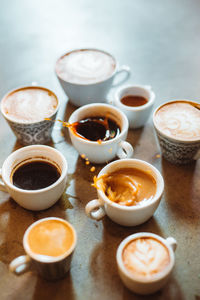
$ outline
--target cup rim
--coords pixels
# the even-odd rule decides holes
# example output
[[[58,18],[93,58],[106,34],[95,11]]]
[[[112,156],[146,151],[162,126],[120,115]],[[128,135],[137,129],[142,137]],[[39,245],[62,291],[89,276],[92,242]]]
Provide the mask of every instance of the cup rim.
[[[68,83],[75,86],[94,86],[94,85],[102,83],[108,80],[113,77],[116,72],[118,67],[118,63],[115,57],[110,53],[106,51],[99,48],[87,47],[85,48],[78,48],[72,49],[59,56],[56,61],[55,66],[55,72],[58,78],[64,82]],[[58,73],[57,70],[57,64],[60,59],[69,54],[75,52],[82,51],[86,51],[88,50],[92,50],[101,52],[107,54],[107,55],[112,57],[115,63],[115,67],[113,71],[109,76],[102,80],[91,83],[79,83],[71,82],[62,78]]]
[[[116,104],[123,109],[127,111],[141,111],[146,109],[152,105],[155,101],[155,94],[151,86],[147,85],[135,84],[127,84],[129,85],[124,85],[118,88],[115,93],[114,96],[114,104]],[[121,100],[120,93],[122,93],[130,89],[136,89],[134,88],[138,88],[145,91],[149,93],[149,97],[148,102],[140,106],[136,107],[125,105],[119,100]],[[128,94],[132,95],[132,91]]]
[[[39,262],[46,263],[51,263],[63,260],[65,258],[71,254],[74,250],[76,246],[77,242],[77,234],[75,229],[72,224],[71,224],[67,221],[64,219],[57,217],[45,217],[47,218],[43,218],[31,224],[26,230],[23,237],[23,245],[25,250],[28,254],[30,257]],[[68,227],[72,230],[74,238],[74,241],[70,248],[63,254],[55,257],[51,257],[50,261],[44,261],[39,259],[37,254],[34,254],[31,250],[29,246],[27,241],[28,235],[31,229],[38,224],[45,221],[49,221],[47,220],[57,220],[63,223],[67,224]]]
[[[154,127],[158,132],[159,134],[163,136],[167,139],[177,143],[188,144],[195,144],[200,142],[200,139],[186,140],[181,139],[177,139],[166,134],[160,130],[156,124],[155,120],[156,116],[156,114],[160,108],[161,109],[164,106],[173,103],[180,102],[184,103],[195,104],[195,105],[200,107],[200,105],[199,103],[192,100],[182,99],[177,99],[175,100],[171,100],[164,103],[158,106],[153,113],[153,117],[152,118]]]
[[[123,120],[124,124],[122,130],[120,127],[121,131],[116,137],[115,137],[107,141],[101,141],[100,145],[97,141],[94,141],[86,140],[74,134],[70,128],[69,126],[69,130],[71,134],[72,135],[80,141],[85,144],[92,145],[99,145],[97,146],[106,145],[104,144],[108,145],[113,143],[122,138],[120,137],[127,132],[129,127],[129,124],[127,116],[119,109],[109,104],[103,103],[90,103],[92,104],[87,104],[80,107],[73,112],[69,118],[68,122],[70,123],[70,119],[75,115],[82,111],[87,111],[88,108],[93,107],[97,109],[97,111],[99,107],[102,107],[107,108],[114,111],[118,114],[120,114]],[[98,115],[98,110],[97,113]],[[89,117],[89,112],[88,115]],[[74,123],[73,121],[72,124]]]
[[[33,124],[37,124],[44,121],[48,121],[44,119],[37,121],[31,121],[23,122],[19,120],[20,121],[17,121],[13,119],[4,112],[3,107],[3,103],[7,97],[11,94],[20,90],[32,88],[33,89],[41,89],[49,92],[52,93],[55,98],[57,102],[57,106],[53,113],[48,116],[48,118],[50,118],[56,114],[60,106],[60,102],[57,96],[53,91],[48,88],[42,86],[36,85],[28,85],[24,86],[20,86],[9,91],[4,95],[1,101],[0,107],[2,115],[4,116],[4,118],[13,123],[22,125],[26,126],[27,125]]]
[[[122,240],[117,249],[116,256],[117,264],[122,273],[131,280],[140,283],[138,282],[147,283],[153,283],[165,277],[167,277],[172,270],[174,266],[175,260],[174,251],[173,251],[171,246],[167,243],[166,239],[165,239],[158,235],[153,233],[147,232],[142,232],[138,233],[135,233],[130,235],[123,240]],[[161,242],[168,250],[170,258],[170,261],[168,265],[162,271],[157,274],[152,278],[146,279],[148,278],[143,278],[130,273],[126,268],[123,263],[122,254],[124,249],[127,244],[136,239],[142,237],[151,237]]]
[[[104,202],[110,206],[112,206],[122,211],[135,211],[143,209],[153,204],[159,200],[163,193],[164,189],[164,181],[162,176],[158,169],[149,163],[143,160],[131,158],[127,159],[117,160],[108,164],[103,168],[102,168],[97,177],[97,178],[101,176],[102,175],[109,173],[108,169],[111,167],[111,168],[116,165],[121,165],[121,167],[117,168],[117,170],[125,168],[124,167],[124,162],[129,164],[129,168],[133,168],[135,167],[132,167],[131,163],[135,163],[141,164],[150,168],[151,171],[156,175],[157,179],[156,181],[159,181],[159,185],[157,188],[156,194],[154,196],[151,200],[144,202],[141,206],[137,205],[129,206],[123,206],[114,202],[113,202],[106,196],[104,192],[98,189],[97,188],[97,193],[100,199],[103,199]],[[137,166],[134,168],[141,170]],[[154,179],[156,178],[152,175]]]
[[[64,156],[61,152],[54,148],[46,145],[30,145],[21,148],[13,152],[7,157],[2,166],[2,178],[6,185],[11,189],[17,192],[20,192],[29,195],[30,195],[41,193],[39,194],[44,193],[49,190],[53,188],[59,184],[65,177],[68,169],[68,165],[66,160]],[[61,158],[63,163],[63,169],[59,178],[52,184],[44,188],[35,190],[28,190],[20,188],[19,188],[13,184],[12,183],[12,182],[7,180],[4,175],[6,171],[5,168],[6,164],[17,155],[22,152],[29,152],[30,148],[33,149],[43,149],[57,153]],[[23,162],[23,159],[20,161]]]

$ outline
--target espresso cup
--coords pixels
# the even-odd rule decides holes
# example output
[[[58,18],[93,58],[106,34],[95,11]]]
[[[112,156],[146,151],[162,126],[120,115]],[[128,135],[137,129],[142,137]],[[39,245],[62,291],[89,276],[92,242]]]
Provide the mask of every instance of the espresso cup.
[[[106,102],[106,97],[111,87],[114,87],[122,83],[129,78],[130,74],[130,68],[127,66],[123,66],[119,67],[117,62],[115,58],[110,54],[104,51],[97,49],[78,49],[68,52],[62,56],[57,60],[55,69],[57,77],[64,91],[68,97],[70,102],[76,106],[80,106],[96,102]],[[117,84],[113,84],[113,80],[121,73],[125,73],[126,76],[122,80],[119,79]]]
[[[44,144],[48,143],[51,139],[51,134],[53,129],[54,123],[52,120],[55,120],[56,116],[59,106],[59,102],[57,96],[49,89],[37,86],[28,86],[24,87],[21,87],[11,91],[4,96],[1,102],[1,112],[11,128],[13,132],[16,136],[19,142],[24,145],[40,144]],[[51,120],[45,120],[45,118],[49,118]]]
[[[196,102],[192,101],[184,100],[176,100],[174,101],[170,101],[163,104],[156,109],[153,115],[153,122],[155,131],[157,136],[161,151],[163,157],[167,160],[174,164],[184,164],[192,162],[200,158],[200,104]]]
[[[127,85],[129,86],[124,86],[119,88],[116,92],[114,96],[113,104],[125,113],[129,121],[129,124],[130,128],[139,128],[145,125],[152,111],[153,106],[155,101],[155,94],[152,90],[151,86],[141,85]]]
[[[47,280],[57,280],[63,278],[69,270],[70,268],[73,253],[76,246],[77,241],[77,237],[76,232],[72,225],[68,222],[60,218],[52,217],[48,217],[50,218],[45,218],[38,221],[29,226],[24,235],[23,240],[23,245],[26,255],[19,256],[12,261],[9,266],[9,270],[16,275],[20,275],[28,271],[35,271],[42,277]]]
[[[43,145],[33,145],[31,146],[27,146],[15,151],[9,155],[3,164],[2,169],[0,169],[0,177],[4,180],[0,182],[0,190],[9,193],[12,198],[22,207],[31,210],[37,211],[46,209],[52,206],[60,198],[66,187],[68,166],[65,157],[57,150],[51,147]],[[40,186],[32,186],[31,184],[35,181]],[[29,179],[31,182],[29,186]]]
[[[119,275],[122,281],[127,288],[136,293],[142,295],[151,294],[161,289],[167,282],[173,269],[175,262],[175,258],[174,253],[176,249],[177,244],[175,239],[171,237],[165,239],[157,235],[152,233],[143,232],[130,235],[121,242],[117,250],[116,258],[117,262],[118,270]]]
[[[69,123],[69,132],[72,144],[76,149],[82,157],[86,157],[90,162],[99,164],[107,162],[113,159],[117,156],[119,158],[125,158],[132,157],[133,153],[133,148],[129,143],[125,141],[128,131],[128,121],[126,116],[119,109],[107,104],[97,103],[82,106],[73,112],[68,121]],[[98,117],[107,118],[113,121],[118,127],[120,132],[115,137],[105,141],[92,141],[81,136],[74,130],[73,124],[76,124],[82,120],[94,117]]]
[[[145,222],[153,215],[159,204],[163,193],[164,187],[164,182],[162,177],[159,171],[155,167],[148,163],[144,161],[136,159],[126,159],[122,160],[118,160],[110,163],[103,168],[100,172],[97,177],[97,189],[98,199],[92,200],[86,205],[85,210],[88,217],[95,220],[99,221],[106,215],[113,221],[121,225],[126,226],[134,226],[139,225]],[[98,180],[102,178],[102,181],[105,175],[110,174],[121,171],[121,169],[123,174],[123,169],[133,170],[133,175],[137,169],[138,170],[146,175],[149,175],[154,184],[154,191],[151,197],[150,197],[145,201],[141,201],[132,205],[126,204],[128,205],[122,205],[110,200],[100,185],[100,180],[98,186]],[[133,182],[124,183],[126,178],[122,176],[121,182],[125,189]],[[146,196],[145,187],[141,187],[141,192],[144,193],[144,200]],[[120,180],[115,184],[120,188]],[[112,176],[116,176],[115,174]],[[148,190],[148,186],[146,189]]]

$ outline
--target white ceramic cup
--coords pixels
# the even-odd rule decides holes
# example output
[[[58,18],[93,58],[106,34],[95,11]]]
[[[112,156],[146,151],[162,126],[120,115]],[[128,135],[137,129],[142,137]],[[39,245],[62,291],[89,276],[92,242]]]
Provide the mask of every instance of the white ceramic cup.
[[[122,281],[127,288],[136,293],[144,295],[153,293],[159,290],[165,285],[168,280],[174,266],[175,262],[175,258],[174,253],[176,249],[177,244],[175,239],[171,237],[165,239],[157,235],[152,233],[144,232],[133,234],[124,239],[120,244],[117,250],[116,258],[117,262],[118,269],[119,275]],[[158,273],[157,275],[150,279],[145,278],[140,278],[130,273],[125,266],[122,257],[124,249],[128,243],[136,239],[140,238],[144,238],[146,237],[155,239],[162,243],[167,249],[169,254],[169,263],[164,270]]]
[[[28,271],[36,270],[39,275],[44,278],[48,280],[56,280],[64,277],[68,271],[69,271],[73,253],[76,246],[77,241],[77,237],[76,232],[73,226],[68,222],[63,219],[54,217],[48,217],[50,218],[45,218],[35,222],[29,226],[24,235],[23,240],[23,245],[26,255],[19,256],[12,261],[9,266],[9,270],[16,275],[20,275]],[[73,242],[70,248],[63,254],[59,256],[52,257],[48,257],[48,259],[44,256],[39,256],[33,252],[32,252],[28,242],[28,236],[31,229],[37,225],[37,224],[49,220],[55,220],[63,223],[68,226],[71,230],[74,238]]]
[[[99,51],[107,54],[113,58],[115,62],[115,66],[111,75],[107,78],[103,80],[93,83],[83,84],[75,83],[62,79],[59,75],[57,71],[56,72],[57,77],[64,91],[68,97],[70,102],[76,106],[80,106],[96,102],[106,102],[106,97],[111,87],[115,87],[121,84],[129,78],[130,74],[130,68],[125,65],[119,66],[115,58],[110,54],[104,51],[97,49],[76,49],[61,56],[62,57],[72,52],[78,51],[91,50]],[[121,79],[119,78],[118,82],[113,84],[113,79],[122,73],[125,73],[125,77]]]
[[[59,107],[59,101],[56,95],[51,91],[49,89],[38,86],[26,86],[24,87],[20,87],[9,92],[4,96],[1,102],[1,112],[7,122],[20,143],[24,145],[44,144],[48,143],[51,139],[52,129],[53,131],[54,122],[51,121],[55,120]],[[4,101],[5,103],[7,97],[12,93],[25,89],[30,89],[28,88],[35,89],[40,89],[46,91],[50,93],[54,96],[57,101],[57,105],[53,113],[46,116],[51,119],[51,120],[48,120],[42,119],[38,121],[27,121],[25,122],[21,121],[17,121],[15,120],[6,113],[4,109]]]
[[[106,215],[112,220],[117,223],[124,226],[134,226],[139,225],[143,223],[149,219],[153,215],[159,204],[163,193],[164,187],[164,182],[161,174],[155,167],[148,163],[144,161],[136,159],[125,159],[123,160],[118,160],[110,163],[103,168],[99,173],[97,178],[105,174],[111,173],[115,171],[119,170],[123,168],[133,168],[138,169],[145,172],[149,171],[151,175],[156,181],[156,192],[153,198],[145,202],[141,205],[129,206],[123,206],[119,204],[115,203],[108,198],[102,190],[97,189],[98,199],[92,200],[86,205],[85,209],[87,216],[95,220],[99,221]]]
[[[67,177],[67,172],[68,168],[66,160],[62,153],[55,149],[51,147],[43,145],[33,145],[31,146],[27,146],[17,150],[10,154],[4,162],[2,167],[0,170],[0,177],[4,180],[0,182],[0,190],[9,193],[12,198],[21,206],[27,209],[37,211],[46,209],[52,206],[60,197],[64,191],[66,187]],[[45,188],[36,190],[27,190],[19,188],[12,183],[12,175],[13,171],[19,164],[23,164],[23,162],[35,161],[39,160],[49,162],[57,167],[61,174],[57,181],[51,185]]]
[[[118,109],[108,104],[95,103],[82,106],[73,112],[68,121],[70,125],[71,124],[89,117],[99,116],[106,117],[106,116],[110,118],[117,123],[121,131],[119,135],[114,138],[107,141],[103,141],[99,143],[95,141],[90,141],[82,138],[76,135],[70,127],[69,128],[70,137],[73,145],[79,153],[80,155],[84,155],[90,162],[95,163],[104,163],[109,161],[113,159],[117,156],[119,158],[125,158],[132,157],[133,153],[133,148],[129,143],[125,141],[128,131],[128,121],[126,116]]]
[[[125,113],[129,121],[129,124],[130,128],[138,128],[144,126],[148,119],[151,113],[155,100],[155,93],[152,91],[151,86],[143,85],[126,85],[128,86],[123,86],[118,89],[115,93],[113,101],[113,104]],[[121,99],[126,96],[131,96],[129,95],[141,96],[147,99],[149,101],[145,104],[140,106],[134,106],[136,107],[124,105],[121,101]]]

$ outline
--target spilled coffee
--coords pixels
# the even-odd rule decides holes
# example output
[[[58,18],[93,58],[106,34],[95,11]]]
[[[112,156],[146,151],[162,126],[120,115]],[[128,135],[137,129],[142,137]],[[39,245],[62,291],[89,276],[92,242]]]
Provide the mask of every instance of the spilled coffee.
[[[33,161],[25,163],[24,164],[19,166],[14,172],[12,177],[12,181],[15,186],[22,189],[29,190],[36,190],[48,187],[49,186],[56,182],[60,176],[60,173],[58,169],[54,165],[49,162],[45,161],[41,161],[37,160],[39,161]]]
[[[70,124],[70,128],[72,129],[73,133],[79,136],[84,139],[91,141],[106,141],[110,140],[114,138],[120,134],[120,128],[115,121],[111,120],[110,118],[98,116],[93,116],[95,117],[89,117],[79,121],[72,124]]]

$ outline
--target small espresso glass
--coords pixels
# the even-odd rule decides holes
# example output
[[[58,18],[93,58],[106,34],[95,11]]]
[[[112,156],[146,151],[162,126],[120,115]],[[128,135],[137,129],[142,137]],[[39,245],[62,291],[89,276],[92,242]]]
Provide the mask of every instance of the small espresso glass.
[[[98,198],[93,200],[89,201],[85,208],[85,212],[89,218],[99,221],[106,215],[113,221],[121,225],[126,226],[134,226],[139,225],[147,221],[153,215],[159,204],[163,193],[164,187],[164,182],[161,174],[155,167],[148,163],[144,161],[136,159],[124,159],[122,160],[118,160],[110,163],[103,168],[97,176],[97,180],[103,176],[112,172],[119,171],[124,168],[132,169],[137,169],[150,175],[155,182],[156,187],[156,191],[153,197],[145,201],[138,205],[130,205],[132,206],[121,205],[110,200],[102,189],[97,189]]]
[[[122,281],[127,288],[137,294],[145,295],[154,293],[162,288],[167,282],[170,276],[174,266],[175,262],[175,258],[174,253],[176,249],[177,245],[176,241],[173,237],[169,237],[165,239],[156,234],[145,232],[133,234],[123,240],[118,247],[116,257],[119,275]],[[129,261],[131,263],[137,262],[137,259],[140,266],[139,271],[144,274],[146,269],[147,265],[150,265],[152,271],[153,269],[155,274],[148,276],[138,276],[136,272],[130,272],[130,271],[125,264],[123,259],[124,251],[128,245],[140,239],[143,240],[148,239],[153,240],[160,244],[160,249],[164,248],[163,249],[165,253],[168,253],[168,260],[163,269],[162,268],[159,272],[155,272],[156,262],[156,258],[160,259],[160,255],[158,258],[156,251],[153,251],[153,249],[149,250],[152,252],[148,255],[148,246],[146,247],[145,243],[141,242],[141,247],[138,251],[135,260]],[[133,256],[133,253],[129,254]]]
[[[71,140],[73,145],[80,155],[86,157],[90,162],[99,164],[107,162],[115,158],[116,156],[123,159],[132,157],[133,153],[133,149],[131,144],[125,141],[128,133],[128,121],[126,115],[118,109],[112,106],[107,104],[97,103],[92,104],[84,105],[73,112],[68,121],[69,125],[69,132]],[[92,141],[84,138],[76,134],[73,129],[73,125],[80,121],[92,117],[98,117],[109,118],[115,122],[120,128],[120,133],[113,138],[105,141]]]
[[[143,85],[126,85],[128,86],[123,86],[118,89],[115,93],[114,97],[113,104],[125,113],[129,121],[129,125],[131,129],[139,128],[145,125],[152,111],[155,100],[155,94],[152,90],[151,86]],[[139,98],[140,97],[140,104],[137,99],[133,99],[136,101],[128,101],[126,105],[124,101],[122,100],[126,98],[124,97],[135,97]]]
[[[66,188],[68,166],[67,162],[65,158],[60,151],[48,146],[44,145],[30,145],[17,150],[10,154],[4,162],[2,167],[0,170],[0,188],[1,191],[8,192],[13,199],[21,206],[24,208],[35,211],[47,209],[57,202]],[[27,189],[21,188],[13,184],[13,175],[15,171],[19,167],[29,163],[36,162],[38,161],[51,164],[53,166],[59,171],[60,177],[53,183],[43,188],[35,189]]]
[[[38,221],[29,226],[24,235],[23,240],[23,245],[26,255],[19,256],[12,261],[9,266],[9,270],[16,275],[20,275],[28,271],[35,271],[42,277],[47,280],[51,281],[60,279],[64,277],[70,268],[73,253],[76,246],[77,241],[77,237],[76,232],[74,228],[70,223],[63,219],[54,217],[48,217],[50,218],[45,218]],[[37,249],[40,248],[41,254],[45,250],[48,254],[48,241],[50,240],[49,244],[51,245],[51,253],[52,251],[52,247],[63,246],[63,239],[64,232],[63,228],[59,237],[59,231],[57,230],[57,234],[55,237],[55,230],[52,225],[52,228],[45,228],[45,223],[52,222],[57,222],[61,226],[66,227],[68,231],[65,238],[66,239],[68,238],[67,234],[69,231],[71,239],[68,246],[59,255],[55,255],[39,254],[33,251],[31,247],[33,243],[30,236],[30,232],[36,228],[36,226],[43,226],[43,233],[39,235],[45,239],[46,243],[42,240],[40,245],[37,245]],[[54,246],[50,238],[55,239]],[[45,249],[42,248],[45,243]],[[37,242],[37,236],[36,239]]]
[[[7,122],[20,143],[23,145],[45,144],[51,141],[51,136],[54,124],[51,120],[55,120],[59,107],[59,101],[56,95],[50,90],[46,88],[38,86],[25,86],[13,90],[6,94],[3,98],[1,102],[1,112]],[[15,106],[18,111],[15,118],[14,109],[15,109],[13,104],[11,104],[9,110],[7,109],[6,104],[8,98],[16,95],[15,100]],[[30,90],[33,95],[32,101],[33,100],[31,105],[30,96]],[[45,106],[44,108],[44,102],[50,107],[49,112]],[[51,98],[52,100],[52,105],[48,104]],[[52,119],[50,120],[45,120],[45,118]],[[36,118],[32,117],[35,115]],[[20,116],[18,115],[20,111]]]
[[[68,97],[70,102],[76,106],[80,106],[92,103],[99,102],[106,102],[106,97],[110,89],[121,84],[129,78],[130,74],[130,68],[125,65],[120,66],[116,60],[112,55],[105,51],[98,49],[88,48],[90,49],[77,49],[70,51],[63,55],[57,60],[56,65],[56,74],[59,81],[63,89]],[[71,68],[71,74],[68,79],[63,76],[59,69],[63,69],[62,64],[60,67],[60,64],[65,57],[72,57],[72,58],[67,69]],[[113,83],[113,80],[121,73],[125,73],[125,78],[119,79],[117,83]],[[112,71],[106,76],[104,76],[104,69],[108,64]],[[73,56],[77,54],[80,56],[77,60]],[[102,59],[103,57],[107,58],[106,63]],[[110,63],[107,62],[110,60]]]

